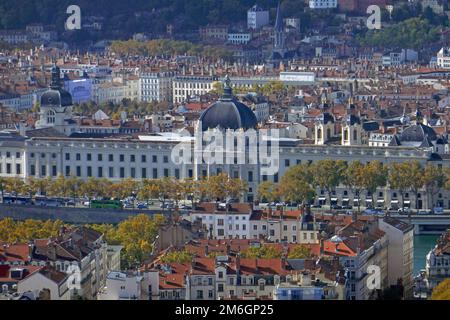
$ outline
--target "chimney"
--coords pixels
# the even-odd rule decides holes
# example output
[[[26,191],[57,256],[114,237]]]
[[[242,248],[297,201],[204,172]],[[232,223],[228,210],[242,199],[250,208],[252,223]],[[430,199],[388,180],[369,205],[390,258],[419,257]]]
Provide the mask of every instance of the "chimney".
[[[205,256],[208,257],[209,253],[209,247],[207,244],[205,247]]]

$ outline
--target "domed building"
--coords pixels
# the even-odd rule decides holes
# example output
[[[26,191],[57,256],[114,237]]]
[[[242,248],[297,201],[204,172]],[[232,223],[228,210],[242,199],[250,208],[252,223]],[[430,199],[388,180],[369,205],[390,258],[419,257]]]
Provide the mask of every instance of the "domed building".
[[[433,128],[422,123],[418,122],[418,123],[408,127],[401,133],[393,137],[389,145],[390,147],[397,146],[413,147],[426,149],[430,149],[434,152],[440,154],[447,153],[448,149],[448,142],[446,138],[437,134]]]
[[[237,130],[241,129],[245,131],[251,129],[256,129],[258,124],[256,116],[252,110],[247,106],[239,101],[233,96],[230,79],[227,75],[224,82],[224,93],[221,98],[206,109],[201,115],[199,121],[202,131],[206,131],[209,129],[214,129],[218,128],[224,130]]]
[[[73,132],[72,127],[75,127],[75,121],[72,120],[72,95],[61,87],[60,70],[56,65],[52,67],[51,74],[51,84],[48,90],[41,96],[39,118],[35,125],[36,129],[53,128],[66,135],[69,135]]]

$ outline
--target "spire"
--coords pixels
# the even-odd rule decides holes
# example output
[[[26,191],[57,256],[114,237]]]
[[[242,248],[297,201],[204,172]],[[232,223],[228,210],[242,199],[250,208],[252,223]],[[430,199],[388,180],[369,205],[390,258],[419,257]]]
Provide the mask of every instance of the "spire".
[[[283,22],[281,14],[280,1],[278,1],[277,11],[276,15],[275,30],[278,32],[283,32]]]

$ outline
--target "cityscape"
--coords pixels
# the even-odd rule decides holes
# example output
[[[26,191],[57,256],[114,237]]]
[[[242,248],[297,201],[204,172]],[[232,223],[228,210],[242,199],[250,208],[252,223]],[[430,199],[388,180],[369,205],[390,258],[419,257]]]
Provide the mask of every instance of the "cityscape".
[[[450,300],[450,0],[222,0],[112,1],[0,0],[0,300],[140,300],[156,306],[163,301],[178,301],[174,314],[206,316],[216,312],[202,303],[220,300],[227,315],[271,315],[281,311],[277,301],[348,300]],[[239,307],[226,304],[240,300]]]

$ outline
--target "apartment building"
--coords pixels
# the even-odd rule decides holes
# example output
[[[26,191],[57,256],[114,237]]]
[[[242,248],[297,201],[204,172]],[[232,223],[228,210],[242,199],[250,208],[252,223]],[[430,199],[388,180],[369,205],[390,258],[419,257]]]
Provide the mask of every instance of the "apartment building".
[[[400,279],[404,289],[404,299],[412,298],[413,290],[414,248],[414,226],[391,217],[385,217],[379,219],[379,228],[386,233],[388,240],[388,277],[389,285],[397,285]]]
[[[333,236],[323,242],[323,252],[325,255],[338,257],[342,267],[346,270],[346,281],[345,300],[363,300],[376,299],[380,291],[388,287],[388,238],[386,234],[377,227],[377,223],[373,222],[364,222],[359,220],[353,222],[342,228]],[[374,276],[373,272],[377,273]]]
[[[173,103],[181,103],[187,100],[192,97],[199,97],[208,93],[214,89],[214,84],[218,82],[218,77],[214,76],[198,76],[180,75],[174,77],[173,82]]]
[[[143,71],[140,75],[139,84],[140,88],[139,95],[139,100],[146,102],[172,102],[173,86],[173,77],[175,76],[175,72],[168,71],[160,72],[149,72]]]
[[[261,7],[259,5],[255,4],[254,6],[250,8],[247,12],[247,28],[250,29],[260,29],[260,28],[269,24],[269,11],[265,10]]]

